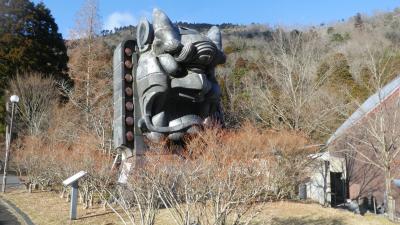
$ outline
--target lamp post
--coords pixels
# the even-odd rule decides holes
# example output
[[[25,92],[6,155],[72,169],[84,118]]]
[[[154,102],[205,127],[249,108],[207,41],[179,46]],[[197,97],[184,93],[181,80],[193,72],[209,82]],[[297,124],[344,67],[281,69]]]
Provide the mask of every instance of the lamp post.
[[[15,104],[19,102],[19,97],[16,95],[12,95],[10,98],[10,102],[12,103],[11,116],[10,124],[9,129],[6,130],[6,152],[4,165],[4,169],[2,187],[2,192],[4,193],[6,188],[7,172],[8,163],[10,151],[10,146],[12,134],[13,120],[15,108]]]

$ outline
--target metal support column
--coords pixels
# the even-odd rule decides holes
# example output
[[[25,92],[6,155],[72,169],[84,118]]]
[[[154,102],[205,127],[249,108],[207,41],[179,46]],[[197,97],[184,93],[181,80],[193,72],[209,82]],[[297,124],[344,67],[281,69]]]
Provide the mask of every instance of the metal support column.
[[[72,220],[76,220],[77,218],[77,205],[78,187],[78,181],[72,183],[71,188],[71,197],[70,214],[70,219]]]

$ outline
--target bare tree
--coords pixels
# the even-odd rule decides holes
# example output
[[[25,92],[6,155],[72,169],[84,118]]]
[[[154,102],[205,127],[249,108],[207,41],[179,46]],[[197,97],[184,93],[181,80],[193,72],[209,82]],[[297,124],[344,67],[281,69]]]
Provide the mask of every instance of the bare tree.
[[[311,31],[307,32],[287,32],[278,28],[272,35],[272,40],[257,45],[257,50],[253,50],[251,54],[247,55],[248,62],[254,69],[246,67],[248,72],[240,78],[241,83],[237,85],[234,80],[226,85],[228,94],[233,99],[243,99],[238,106],[244,108],[245,116],[262,125],[279,129],[291,129],[304,132],[308,135],[313,135],[315,139],[321,139],[321,137],[330,133],[335,125],[338,115],[344,104],[340,98],[336,98],[329,89],[324,86],[330,75],[329,70],[319,74],[320,63],[325,59],[327,50],[327,43],[316,34]]]
[[[97,0],[85,0],[84,4],[78,13],[76,23],[76,28],[72,31],[71,35],[78,39],[79,39],[78,44],[81,50],[85,51],[83,54],[85,58],[84,67],[86,67],[85,75],[85,90],[86,88],[85,107],[86,120],[89,124],[89,114],[91,110],[90,104],[90,94],[91,90],[90,86],[91,80],[94,78],[92,72],[93,74],[94,48],[94,42],[97,35],[101,27],[99,16],[99,9]],[[84,76],[78,75],[82,78]]]
[[[80,115],[87,122],[84,124],[77,124],[75,125],[81,127],[88,132],[94,132],[99,138],[99,142],[104,150],[107,148],[111,135],[112,107],[112,89],[104,87],[111,87],[111,51],[99,37],[99,33],[101,26],[99,11],[98,1],[94,0],[87,0],[82,7],[77,16],[76,26],[71,35],[74,38],[68,42],[68,47],[70,75],[74,81],[74,87],[69,87],[66,83],[60,84],[65,91],[70,103],[76,107]]]
[[[97,185],[94,186],[106,206],[112,209],[117,215],[122,223],[134,225],[138,224],[143,225],[151,225],[155,224],[156,215],[158,215],[161,203],[157,193],[156,185],[162,177],[166,175],[163,170],[160,170],[153,165],[149,165],[133,172],[129,178],[127,185],[110,185],[100,190]]]
[[[352,132],[350,136],[351,138],[347,143],[350,149],[351,150],[356,152],[356,160],[362,163],[372,165],[383,173],[384,179],[385,200],[387,209],[389,215],[393,215],[393,209],[390,203],[393,196],[392,197],[391,183],[393,178],[397,175],[396,164],[399,160],[400,146],[400,129],[398,125],[400,120],[400,110],[397,104],[400,99],[396,95],[393,99],[385,100],[381,98],[380,107],[363,119]]]
[[[57,100],[59,96],[59,92],[57,90],[55,81],[49,78],[44,78],[43,75],[35,73],[28,73],[30,74],[17,75],[15,79],[11,81],[11,90],[20,97],[20,101],[18,105],[18,121],[22,122],[22,126],[28,128],[28,135],[37,135],[48,128],[50,118],[52,111],[57,105]]]

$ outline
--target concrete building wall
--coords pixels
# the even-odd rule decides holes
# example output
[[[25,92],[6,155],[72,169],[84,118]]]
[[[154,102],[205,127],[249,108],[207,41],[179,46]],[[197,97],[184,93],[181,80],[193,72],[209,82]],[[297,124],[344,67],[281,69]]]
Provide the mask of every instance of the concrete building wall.
[[[317,202],[322,205],[325,205],[329,203],[331,199],[330,200],[330,195],[327,194],[330,192],[329,184],[330,182],[330,178],[328,175],[327,169],[329,166],[328,161],[320,160],[316,160],[318,161],[314,163],[313,167],[314,171],[311,174],[309,182],[306,184],[307,188],[307,198]]]

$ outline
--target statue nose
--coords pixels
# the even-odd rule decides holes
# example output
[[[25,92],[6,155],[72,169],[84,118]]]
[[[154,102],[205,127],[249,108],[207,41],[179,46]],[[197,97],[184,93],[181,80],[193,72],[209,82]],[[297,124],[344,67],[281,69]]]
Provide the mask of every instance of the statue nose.
[[[173,53],[180,52],[178,51],[182,48],[182,44],[179,41],[174,39],[172,39],[168,40],[168,41],[164,43],[164,51],[167,53]]]

